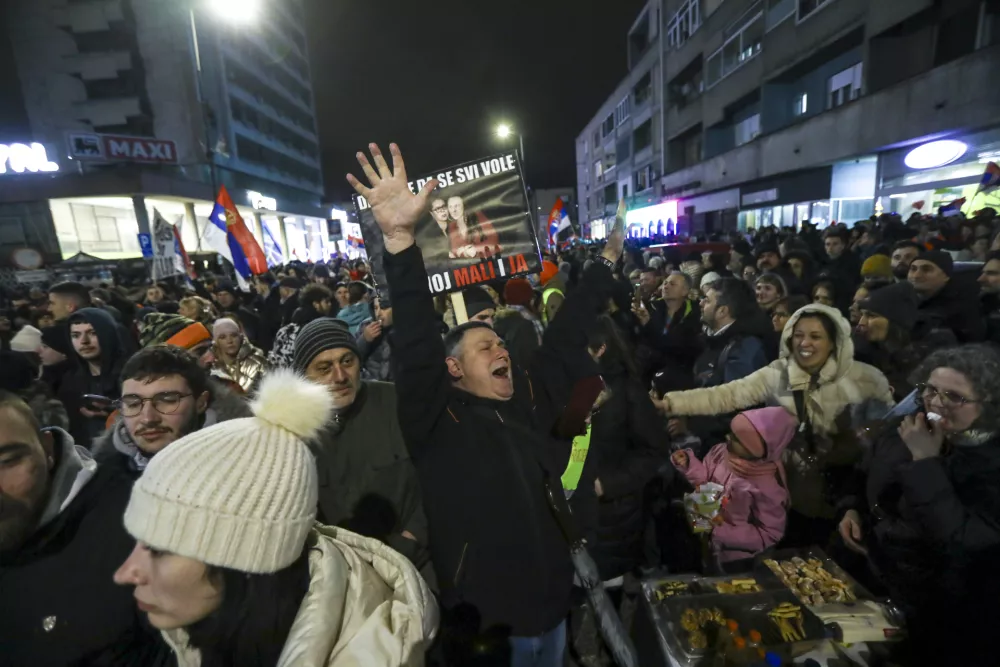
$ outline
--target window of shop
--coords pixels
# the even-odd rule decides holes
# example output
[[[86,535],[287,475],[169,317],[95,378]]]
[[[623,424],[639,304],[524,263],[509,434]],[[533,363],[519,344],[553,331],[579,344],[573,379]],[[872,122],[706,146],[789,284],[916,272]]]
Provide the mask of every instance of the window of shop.
[[[710,88],[737,69],[760,52],[764,30],[763,12],[759,3],[755,6],[758,10],[734,33],[722,47],[710,56],[707,61],[707,79],[706,84]]]
[[[811,17],[821,9],[830,4],[834,0],[797,0],[797,22],[801,22]]]
[[[760,135],[760,115],[759,113],[735,124],[734,128],[735,134],[735,145],[738,146],[748,143]]]
[[[796,97],[794,103],[793,112],[795,116],[800,116],[805,114],[808,109],[808,94],[804,93]]]
[[[699,28],[701,23],[700,0],[688,0],[674,13],[668,21],[666,30],[668,48],[677,49]]]
[[[835,199],[831,201],[831,215],[833,220],[846,223],[848,226],[852,226],[857,221],[868,219],[873,214],[875,207],[875,203],[874,198],[850,198],[846,199]]]
[[[648,165],[634,173],[634,192],[639,193],[644,192],[652,187],[654,178],[654,171],[652,165]]]
[[[863,63],[860,62],[831,77],[828,81],[828,109],[833,109],[856,99],[861,96],[862,84]]]

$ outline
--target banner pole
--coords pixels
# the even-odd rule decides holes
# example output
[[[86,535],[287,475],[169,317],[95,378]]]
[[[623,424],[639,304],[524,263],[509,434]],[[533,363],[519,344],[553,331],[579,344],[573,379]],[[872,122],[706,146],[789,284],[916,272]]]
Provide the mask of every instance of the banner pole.
[[[449,294],[456,320],[456,325],[460,325],[469,321],[469,320],[463,294],[460,292],[453,292]]]

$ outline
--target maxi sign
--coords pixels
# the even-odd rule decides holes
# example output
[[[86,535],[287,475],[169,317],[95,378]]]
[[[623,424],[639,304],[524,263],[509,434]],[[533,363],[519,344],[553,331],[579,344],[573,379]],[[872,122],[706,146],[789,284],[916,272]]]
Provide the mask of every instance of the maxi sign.
[[[12,172],[16,173],[35,172],[54,172],[59,170],[59,165],[49,160],[44,146],[36,142],[28,144],[19,143],[5,144],[0,144],[0,174]]]
[[[85,133],[68,133],[69,154],[73,159],[112,162],[133,162],[157,164],[176,164],[178,160],[176,146],[173,141],[146,137]]]

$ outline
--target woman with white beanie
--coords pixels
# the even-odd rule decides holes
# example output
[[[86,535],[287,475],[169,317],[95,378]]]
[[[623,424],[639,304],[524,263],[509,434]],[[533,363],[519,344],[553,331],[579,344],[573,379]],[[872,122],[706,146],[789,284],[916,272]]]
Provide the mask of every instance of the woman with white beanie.
[[[437,628],[437,606],[428,588],[410,561],[380,542],[315,522],[318,488],[315,460],[305,443],[315,437],[332,412],[332,401],[325,387],[308,382],[286,369],[265,377],[252,407],[255,416],[220,423],[181,438],[154,458],[134,487],[124,518],[126,528],[137,540],[136,548],[115,574],[116,583],[134,586],[137,604],[174,650],[179,667],[315,667],[423,665],[425,651]]]
[[[244,394],[252,394],[267,368],[266,355],[249,341],[240,323],[228,316],[216,319],[212,326],[214,361],[211,368],[212,375],[229,383],[231,387]]]

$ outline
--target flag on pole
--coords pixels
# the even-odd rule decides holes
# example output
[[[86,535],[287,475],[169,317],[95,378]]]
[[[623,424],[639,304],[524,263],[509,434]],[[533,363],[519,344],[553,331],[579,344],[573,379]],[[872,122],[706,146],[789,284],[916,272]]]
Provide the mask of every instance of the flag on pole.
[[[549,220],[548,233],[550,246],[556,246],[558,234],[565,229],[570,228],[571,226],[566,205],[562,198],[557,198],[555,203],[549,214]]]
[[[225,186],[221,186],[215,204],[209,219],[211,223],[225,233],[230,258],[237,274],[245,278],[266,272],[268,268],[266,257],[236,208]]]
[[[153,247],[153,257],[151,269],[152,280],[157,281],[177,275],[184,275],[188,272],[184,261],[187,258],[178,252],[178,241],[176,227],[165,220],[158,210],[154,207],[152,225]]]
[[[991,161],[987,165],[979,186],[976,192],[977,195],[982,192],[989,192],[1000,186],[1000,166],[996,163]]]
[[[270,228],[266,220],[262,220],[264,250],[268,266],[272,267],[283,264],[283,252],[282,248],[274,234]]]
[[[964,197],[955,200],[938,208],[938,214],[943,217],[955,216],[960,214],[962,206],[966,203],[966,199]]]
[[[183,218],[179,217],[177,221],[173,226],[173,230],[175,242],[175,255],[182,267],[188,279],[195,280],[196,276],[193,265],[188,256],[181,237],[181,226]]]

